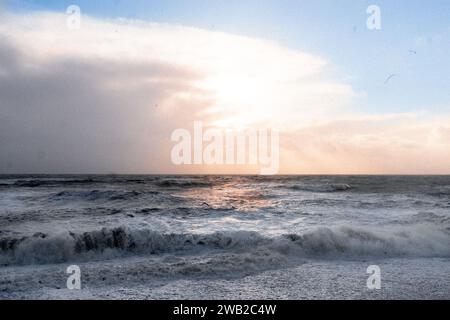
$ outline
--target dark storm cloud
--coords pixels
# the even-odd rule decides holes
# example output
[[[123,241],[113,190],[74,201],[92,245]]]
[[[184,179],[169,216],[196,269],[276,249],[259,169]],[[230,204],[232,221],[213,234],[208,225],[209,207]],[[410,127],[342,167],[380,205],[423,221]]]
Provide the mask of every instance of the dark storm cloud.
[[[161,160],[169,155],[170,133],[176,126],[176,119],[170,111],[162,112],[161,105],[177,93],[185,91],[193,92],[191,81],[198,79],[199,75],[178,67],[160,62],[144,63],[134,63],[92,58],[53,59],[45,62],[32,59],[30,55],[3,38],[0,44],[0,172],[46,172],[50,173],[69,172],[135,172],[161,170]],[[191,101],[185,105],[186,115],[194,115],[199,102]]]

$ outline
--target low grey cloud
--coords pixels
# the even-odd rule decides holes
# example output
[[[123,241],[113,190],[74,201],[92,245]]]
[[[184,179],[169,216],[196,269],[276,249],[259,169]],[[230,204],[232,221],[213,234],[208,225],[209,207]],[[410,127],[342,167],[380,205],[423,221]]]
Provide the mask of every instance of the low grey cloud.
[[[137,172],[160,171],[165,163],[170,164],[169,153],[170,131],[180,125],[170,110],[161,111],[159,107],[176,93],[195,90],[190,83],[201,76],[190,70],[161,62],[132,63],[93,58],[70,59],[66,58],[41,61],[33,59],[30,54],[15,46],[13,42],[3,38],[0,44],[0,172],[36,173],[91,172]],[[191,100],[180,103],[177,114],[185,113],[185,117],[194,117],[197,109],[202,109],[207,102]]]

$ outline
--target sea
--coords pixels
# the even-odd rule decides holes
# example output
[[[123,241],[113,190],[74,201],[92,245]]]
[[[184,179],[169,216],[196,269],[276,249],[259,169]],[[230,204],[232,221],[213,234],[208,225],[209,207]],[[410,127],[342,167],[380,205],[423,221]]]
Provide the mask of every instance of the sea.
[[[260,176],[178,175],[0,175],[0,299],[450,299],[450,176]],[[80,269],[80,288],[69,288],[70,266]]]

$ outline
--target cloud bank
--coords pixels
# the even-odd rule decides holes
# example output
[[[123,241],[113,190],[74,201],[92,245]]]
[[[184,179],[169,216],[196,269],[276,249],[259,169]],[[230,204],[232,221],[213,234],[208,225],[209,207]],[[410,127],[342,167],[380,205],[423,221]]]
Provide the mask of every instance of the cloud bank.
[[[249,168],[211,167],[175,167],[170,161],[171,132],[178,128],[191,128],[194,121],[202,121],[207,125],[239,128],[251,126],[276,128],[281,131],[281,173],[450,173],[450,119],[446,115],[439,118],[424,114],[371,115],[363,114],[355,103],[360,95],[332,72],[333,67],[322,57],[286,48],[275,42],[175,25],[122,20],[104,20],[83,16],[81,30],[67,30],[66,15],[45,12],[29,14],[5,14],[0,22],[0,173],[233,173],[252,172]]]

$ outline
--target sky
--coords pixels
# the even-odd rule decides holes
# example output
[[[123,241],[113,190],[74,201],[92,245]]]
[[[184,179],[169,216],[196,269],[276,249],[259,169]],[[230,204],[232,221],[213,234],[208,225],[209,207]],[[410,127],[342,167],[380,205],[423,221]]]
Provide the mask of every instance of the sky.
[[[194,121],[200,120],[211,125],[226,127],[250,126],[280,129],[280,173],[293,174],[450,174],[450,1],[356,1],[352,0],[286,1],[171,1],[4,1],[0,21],[0,141],[3,149],[0,155],[0,173],[253,173],[252,168],[231,166],[175,166],[170,162],[171,134],[175,128],[191,128]],[[66,8],[74,4],[80,7],[82,20],[80,30],[68,30]],[[366,25],[368,5],[377,5],[381,11],[381,30],[369,30]]]

